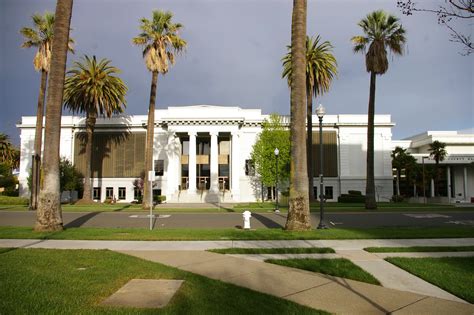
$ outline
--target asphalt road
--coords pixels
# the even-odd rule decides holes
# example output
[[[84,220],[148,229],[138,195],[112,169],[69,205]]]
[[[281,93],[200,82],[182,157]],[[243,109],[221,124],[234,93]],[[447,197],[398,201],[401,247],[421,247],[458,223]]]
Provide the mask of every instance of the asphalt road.
[[[446,227],[465,226],[474,228],[474,212],[465,212],[399,213],[330,213],[325,216],[326,223],[333,227],[361,228],[376,227],[399,227],[403,226],[412,227],[425,227],[429,226]],[[155,212],[154,226],[158,228],[232,228],[244,225],[241,213],[165,213]],[[145,212],[138,213],[128,212],[115,213],[111,212],[63,212],[63,218],[65,227],[102,227],[125,228],[129,227],[136,228],[147,228],[149,224],[149,218]],[[286,213],[252,213],[251,228],[273,228],[284,227],[286,220]],[[35,221],[35,212],[30,211],[26,212],[0,211],[0,226],[33,226]],[[319,222],[319,213],[312,213],[312,224],[315,228]]]

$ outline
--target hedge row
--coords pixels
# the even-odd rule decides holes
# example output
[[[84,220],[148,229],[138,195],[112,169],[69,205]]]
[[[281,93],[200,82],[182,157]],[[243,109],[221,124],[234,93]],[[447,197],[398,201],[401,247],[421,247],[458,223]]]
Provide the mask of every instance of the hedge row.
[[[19,197],[15,197],[7,196],[0,195],[0,204],[7,205],[28,205],[29,203],[29,202],[28,198]]]

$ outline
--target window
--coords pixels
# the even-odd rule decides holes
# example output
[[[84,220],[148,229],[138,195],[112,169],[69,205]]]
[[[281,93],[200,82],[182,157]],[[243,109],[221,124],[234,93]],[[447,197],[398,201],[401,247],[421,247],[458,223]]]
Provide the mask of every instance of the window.
[[[134,200],[138,200],[142,197],[142,193],[140,189],[138,188],[134,188]]]
[[[164,172],[164,160],[155,160],[154,162],[154,166],[155,176],[163,176]]]
[[[118,190],[118,199],[121,200],[125,200],[126,198],[126,188],[124,187],[119,187]]]
[[[317,186],[313,186],[313,192],[316,199],[319,199],[318,193],[318,189]]]
[[[253,176],[255,175],[255,171],[254,164],[253,160],[249,159],[245,160],[245,175],[249,176]]]
[[[331,199],[335,198],[333,196],[333,187],[331,186],[326,186],[325,189],[325,199]]]
[[[94,187],[93,190],[93,199],[96,200],[100,200],[101,198],[101,187]]]
[[[106,199],[111,198],[111,200],[114,196],[113,187],[106,187]]]

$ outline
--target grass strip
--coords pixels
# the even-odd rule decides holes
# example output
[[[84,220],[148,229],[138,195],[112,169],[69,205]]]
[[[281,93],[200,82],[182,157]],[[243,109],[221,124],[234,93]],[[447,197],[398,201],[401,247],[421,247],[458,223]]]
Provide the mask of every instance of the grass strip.
[[[308,254],[317,253],[321,254],[328,253],[336,253],[332,248],[320,247],[319,248],[315,247],[310,247],[306,248],[234,248],[216,249],[212,249],[208,251],[217,253],[226,254]]]
[[[0,313],[5,314],[71,314],[75,313],[90,314],[187,314],[191,313],[210,314],[326,314],[289,301],[166,266],[110,251],[25,249],[1,249],[0,255]],[[137,279],[181,279],[185,281],[168,306],[163,309],[142,309],[119,307],[100,306],[99,303],[112,294],[130,280]]]
[[[409,258],[394,257],[390,258],[386,258],[387,261],[447,291],[471,303],[474,303],[474,257],[454,257],[432,258]]]
[[[226,229],[156,229],[151,231],[147,229],[137,228],[68,228],[62,231],[54,232],[35,232],[32,227],[0,227],[0,239],[47,239],[70,240],[305,240],[340,239],[399,239],[422,238],[426,239],[433,238],[457,238],[474,237],[474,229],[470,227],[407,227],[352,229],[335,229],[300,231],[288,231],[281,229],[262,229],[256,230]]]
[[[474,246],[416,246],[412,247],[372,247],[364,248],[365,251],[375,253],[385,253],[408,252],[459,252],[474,251]]]
[[[474,211],[474,206],[470,207],[456,207],[452,205],[426,204],[400,203],[378,203],[378,210],[366,210],[363,204],[351,203],[325,203],[325,211],[330,212],[365,212],[369,213],[390,212],[454,212]],[[159,212],[190,213],[218,213],[235,212],[240,213],[246,210],[259,213],[266,212],[273,212],[275,208],[275,203],[240,203],[232,206],[224,205],[220,207],[204,208],[174,207],[168,207],[166,203],[158,206],[153,210]],[[149,211],[138,204],[119,203],[113,204],[107,204],[97,203],[92,205],[76,204],[72,205],[68,204],[63,204],[61,209],[65,212],[144,212]],[[24,205],[2,203],[0,199],[0,211],[29,211],[28,205]],[[319,212],[319,203],[311,203],[310,208],[311,212]],[[280,205],[280,211],[284,213],[288,211],[287,205]]]
[[[266,262],[289,267],[315,272],[321,273],[333,276],[345,278],[377,285],[381,283],[372,275],[353,263],[349,260],[343,258],[331,259],[315,259],[305,258],[303,259],[288,259],[280,260],[272,259],[266,260]]]

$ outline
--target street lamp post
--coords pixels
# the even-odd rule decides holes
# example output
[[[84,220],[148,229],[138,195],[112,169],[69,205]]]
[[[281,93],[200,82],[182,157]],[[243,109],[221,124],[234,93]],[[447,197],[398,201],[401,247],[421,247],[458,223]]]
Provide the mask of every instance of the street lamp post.
[[[279,207],[278,186],[279,180],[278,165],[279,149],[277,148],[275,148],[274,152],[275,156],[276,166],[276,183],[275,187],[276,199],[276,205],[275,212],[278,213],[280,212]]]
[[[323,181],[323,143],[322,128],[322,124],[323,118],[325,114],[325,109],[321,104],[316,108],[316,113],[319,119],[319,133],[320,155],[320,176],[319,174],[320,182],[320,221],[318,226],[317,229],[327,229],[328,227],[324,222],[324,204]]]
[[[422,177],[423,189],[423,197],[424,203],[426,203],[426,199],[425,182],[425,165],[424,160],[430,157],[424,156],[422,158],[422,175],[423,179]]]

